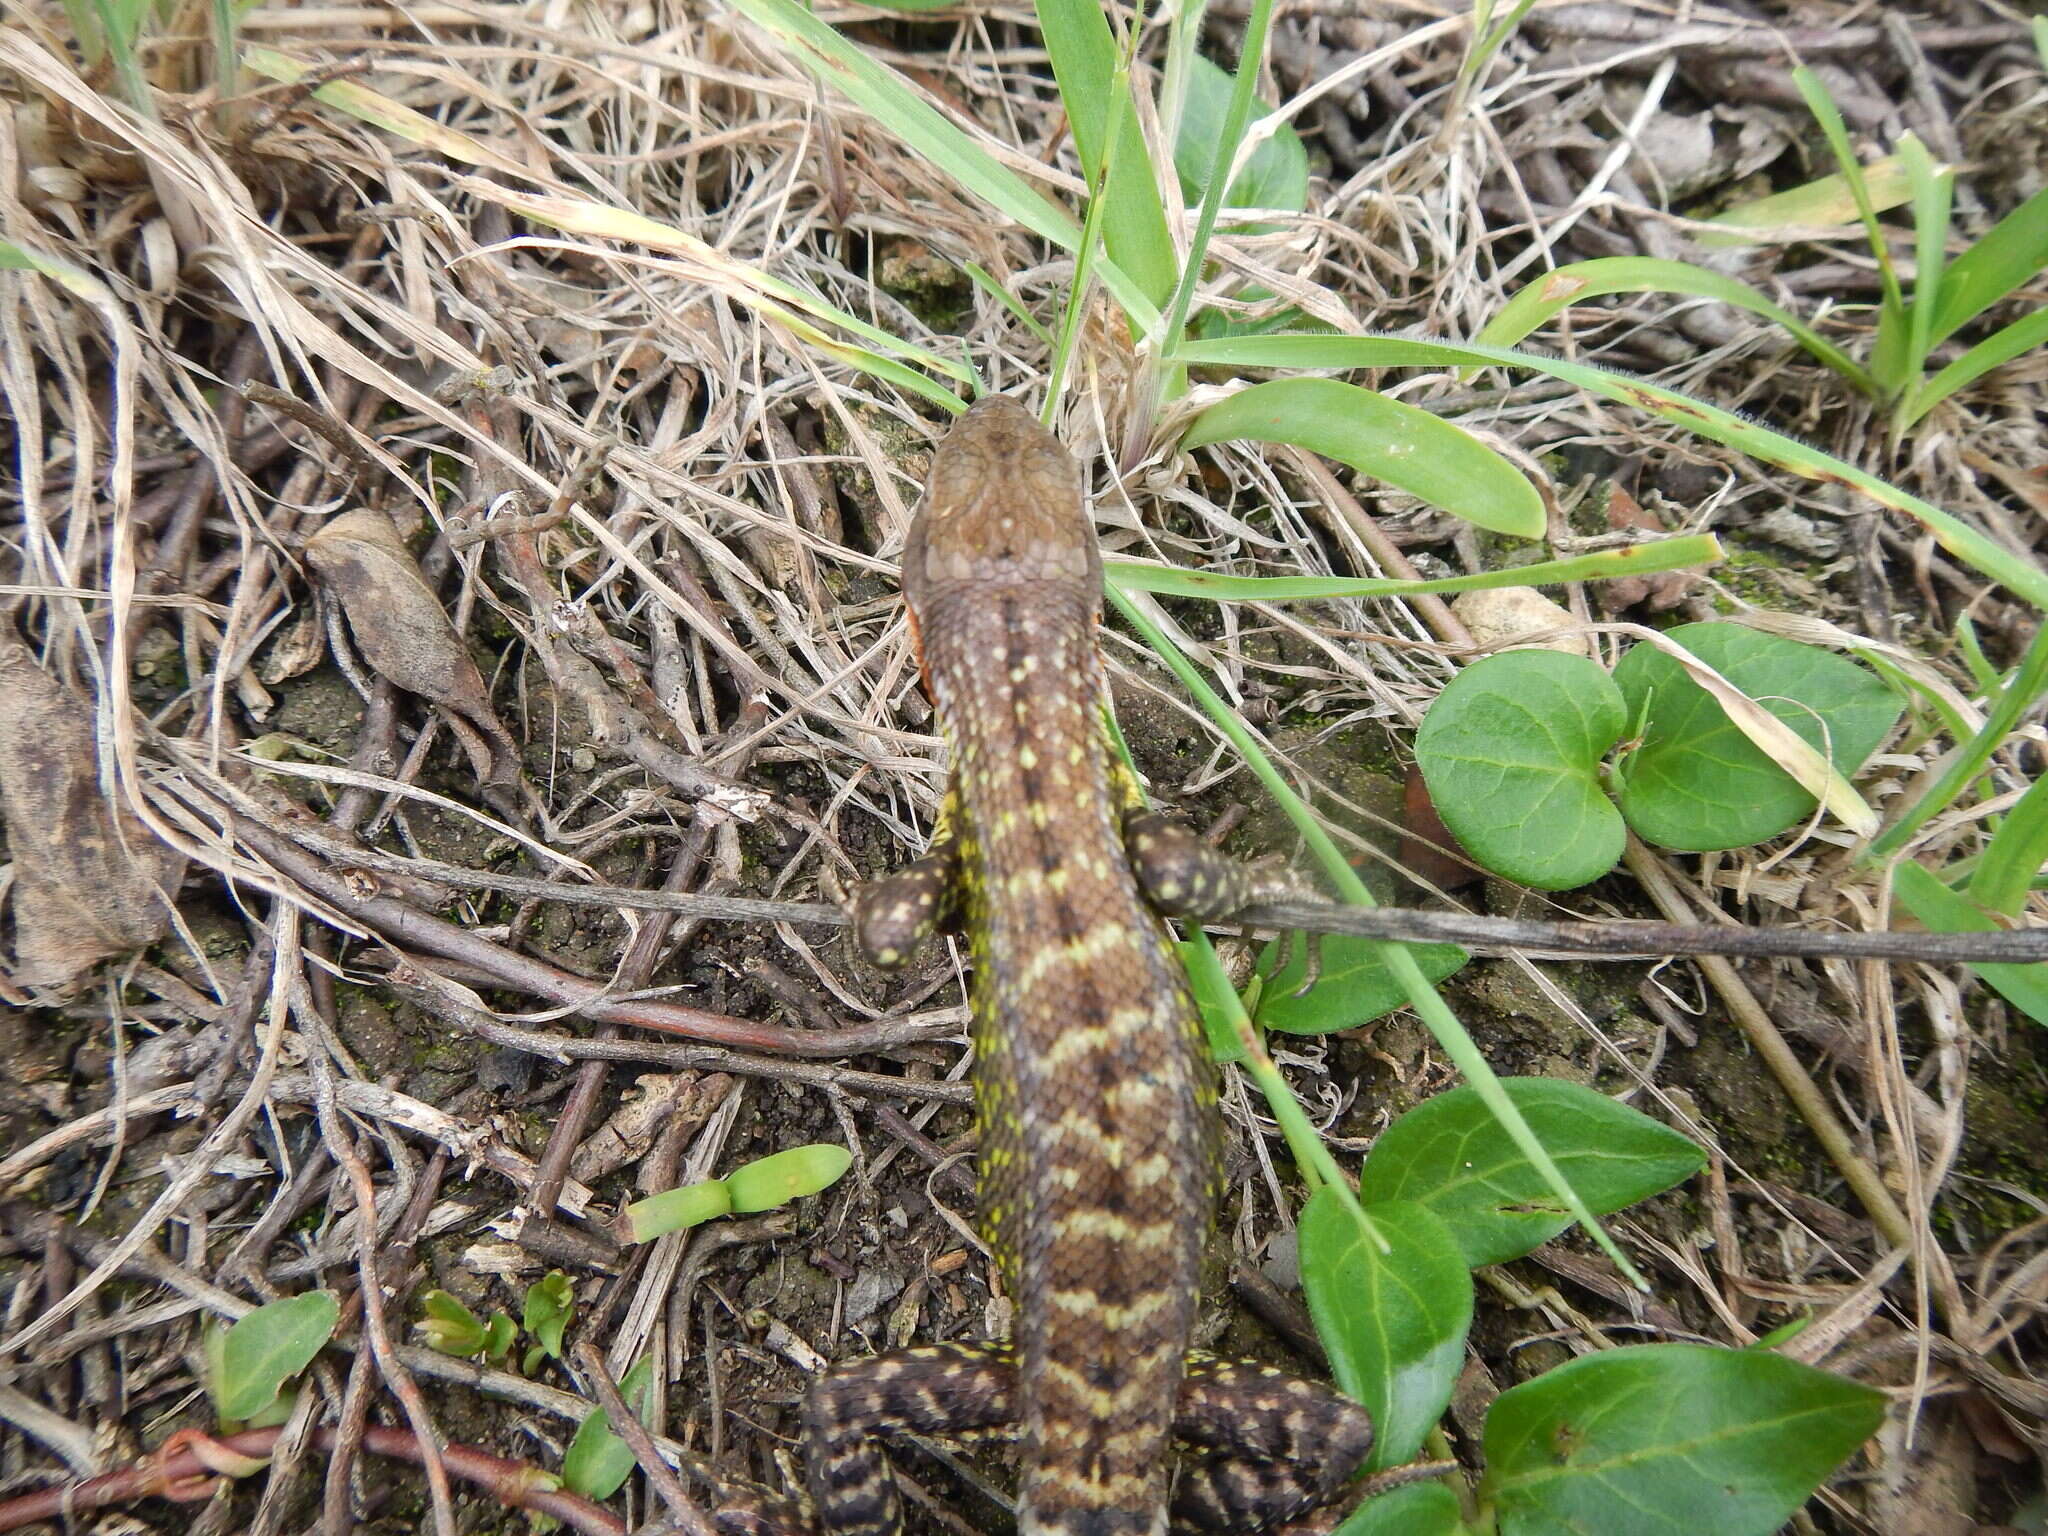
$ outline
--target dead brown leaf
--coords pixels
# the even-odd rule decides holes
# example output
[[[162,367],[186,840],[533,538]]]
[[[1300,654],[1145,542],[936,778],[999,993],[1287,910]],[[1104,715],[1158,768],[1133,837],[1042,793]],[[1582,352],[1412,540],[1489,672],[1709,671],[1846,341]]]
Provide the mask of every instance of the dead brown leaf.
[[[341,605],[353,637],[370,667],[400,688],[421,695],[443,710],[485,786],[511,786],[518,778],[517,747],[491,708],[484,680],[387,514],[365,507],[336,517],[308,541],[305,552],[308,563]]]
[[[183,878],[184,856],[164,845],[141,821],[102,795],[92,704],[44,672],[29,649],[11,637],[0,637],[0,815],[4,815],[15,871],[16,980],[27,986],[61,988],[99,960],[146,945],[164,934],[169,916],[168,899]]]

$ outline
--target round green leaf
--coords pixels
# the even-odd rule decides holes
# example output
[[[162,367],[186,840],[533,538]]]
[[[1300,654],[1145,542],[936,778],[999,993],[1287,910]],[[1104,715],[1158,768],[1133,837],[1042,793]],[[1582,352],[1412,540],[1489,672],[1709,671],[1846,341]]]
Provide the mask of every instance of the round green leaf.
[[[1347,935],[1329,935],[1320,944],[1321,969],[1315,985],[1303,996],[1294,995],[1306,976],[1307,945],[1293,942],[1287,966],[1276,976],[1269,973],[1279,945],[1275,940],[1262,951],[1258,966],[1265,979],[1255,1013],[1256,1021],[1266,1029],[1297,1034],[1320,1034],[1358,1027],[1409,1003],[1409,995],[1380,957],[1381,943]],[[1416,944],[1408,947],[1429,982],[1439,982],[1459,970],[1471,958],[1466,950],[1451,944]]]
[[[220,1347],[213,1389],[218,1414],[225,1421],[245,1421],[274,1400],[284,1382],[307,1366],[332,1335],[339,1318],[339,1300],[333,1291],[319,1290],[264,1305],[241,1318],[228,1329]]]
[[[1369,1212],[1375,1230],[1388,1246],[1385,1252],[1327,1185],[1310,1198],[1299,1223],[1301,1267],[1310,1310],[1340,1387],[1370,1410],[1376,1436],[1364,1470],[1375,1471],[1410,1461],[1447,1405],[1462,1362],[1463,1346],[1473,1311],[1473,1285],[1458,1245],[1444,1223],[1422,1206],[1405,1202],[1375,1205]]]
[[[1499,1263],[1521,1256],[1566,1228],[1571,1220],[1534,1166],[1517,1149],[1470,1085],[1440,1094],[1402,1116],[1378,1138],[1361,1172],[1359,1194],[1376,1220],[1380,1202],[1412,1201],[1427,1207],[1446,1223],[1469,1266]],[[1681,1182],[1702,1167],[1705,1156],[1693,1142],[1631,1108],[1581,1085],[1543,1078],[1508,1078],[1501,1085],[1581,1198],[1596,1215],[1608,1214]]]
[[[1416,738],[1416,757],[1438,814],[1463,846],[1486,867],[1538,889],[1562,889],[1586,883],[1613,868],[1626,844],[1623,822],[1598,781],[1599,763],[1626,728],[1621,691],[1599,666],[1584,658],[1546,650],[1507,651],[1479,661],[1454,678],[1430,707]]]
[[[1735,1351],[1683,1344],[1628,1346],[1581,1358],[1501,1395],[1486,1423],[1487,1488],[1499,1513],[1503,1536],[1574,1536],[1583,1532],[1628,1532],[1632,1535],[1769,1536],[1878,1425],[1884,1411],[1882,1394],[1765,1351]]]
[[[1370,1499],[1356,1508],[1337,1529],[1333,1536],[1455,1536],[1466,1529],[1460,1522],[1460,1511],[1456,1495],[1440,1482],[1429,1482],[1410,1485]]]
[[[1191,203],[1199,201],[1215,166],[1233,86],[1232,76],[1205,57],[1197,53],[1190,58],[1180,129],[1173,155],[1185,195]],[[1226,191],[1225,206],[1299,211],[1305,206],[1309,179],[1308,154],[1298,134],[1290,125],[1281,124],[1254,149],[1242,172]],[[1262,231],[1276,226],[1258,226]]]
[[[1331,457],[1494,532],[1536,539],[1544,533],[1545,515],[1540,496],[1524,475],[1474,437],[1429,412],[1339,380],[1316,378],[1288,378],[1259,383],[1229,396],[1197,415],[1181,444],[1188,449],[1237,438],[1289,444]]]
[[[1642,745],[1619,764],[1621,811],[1640,836],[1660,846],[1686,851],[1709,851],[1751,845],[1786,831],[1812,812],[1816,799],[1757,748],[1675,659],[1652,645],[1637,645],[1622,659],[1614,673],[1631,719],[1643,718]],[[1831,652],[1732,623],[1712,622],[1675,627],[1668,637],[1704,661],[1848,775],[1862,764],[1895,726],[1903,707],[1894,693],[1870,671]]]

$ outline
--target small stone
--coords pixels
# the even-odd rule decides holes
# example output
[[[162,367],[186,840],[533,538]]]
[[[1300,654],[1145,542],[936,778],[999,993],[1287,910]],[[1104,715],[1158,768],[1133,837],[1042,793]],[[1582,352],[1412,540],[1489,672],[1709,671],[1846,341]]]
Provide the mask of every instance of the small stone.
[[[1571,612],[1529,587],[1510,587],[1464,593],[1451,603],[1452,610],[1471,633],[1476,644],[1484,651],[1507,649],[1549,649],[1568,654],[1591,656],[1590,640],[1582,631],[1523,642],[1523,637],[1540,632],[1578,626],[1579,622]]]

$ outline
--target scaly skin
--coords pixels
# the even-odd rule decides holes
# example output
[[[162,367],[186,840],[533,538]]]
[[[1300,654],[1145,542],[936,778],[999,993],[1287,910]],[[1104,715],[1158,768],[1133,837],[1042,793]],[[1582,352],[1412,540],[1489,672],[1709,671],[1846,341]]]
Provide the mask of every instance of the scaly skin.
[[[1023,1439],[1019,1523],[1023,1532],[1163,1535],[1172,1414],[1194,1323],[1201,1251],[1212,1220],[1218,1121],[1198,1015],[1162,922],[1142,897],[1126,857],[1101,716],[1107,697],[1095,640],[1101,601],[1099,556],[1075,461],[1017,402],[997,396],[970,411],[940,449],[905,560],[904,588],[919,638],[925,677],[953,750],[954,835],[976,977],[972,1015],[984,1225],[1015,1303]]]
[[[822,1527],[833,1536],[893,1536],[901,1519],[891,1476],[871,1441],[873,1431],[943,1432],[1016,1425],[1022,1438],[1018,1527],[1023,1536],[1166,1536],[1174,1434],[1205,1452],[1174,1493],[1174,1529],[1252,1530],[1320,1504],[1339,1488],[1371,1441],[1370,1423],[1353,1403],[1265,1368],[1189,1358],[1201,1256],[1218,1194],[1220,1118],[1198,1014],[1159,911],[1235,910],[1245,884],[1191,835],[1148,818],[1103,729],[1107,690],[1094,636],[1100,617],[1101,564],[1076,462],[1015,400],[995,396],[969,410],[938,449],[905,553],[903,584],[927,684],[954,757],[951,789],[933,854],[855,896],[856,934],[877,963],[899,964],[937,920],[968,934],[973,956],[973,1074],[980,1128],[981,1222],[1015,1305],[1015,1338],[1006,1346],[941,1345],[836,1367],[815,1388],[804,1411],[808,1475]]]

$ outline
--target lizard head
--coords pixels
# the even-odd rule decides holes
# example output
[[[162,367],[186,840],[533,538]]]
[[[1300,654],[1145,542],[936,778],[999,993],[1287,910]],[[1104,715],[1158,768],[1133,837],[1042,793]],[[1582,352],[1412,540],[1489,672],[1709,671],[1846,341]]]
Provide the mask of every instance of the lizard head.
[[[959,419],[937,448],[905,550],[902,587],[914,613],[948,594],[1042,585],[1078,592],[1090,603],[1099,600],[1100,560],[1079,466],[1065,447],[1012,396],[985,397]]]

